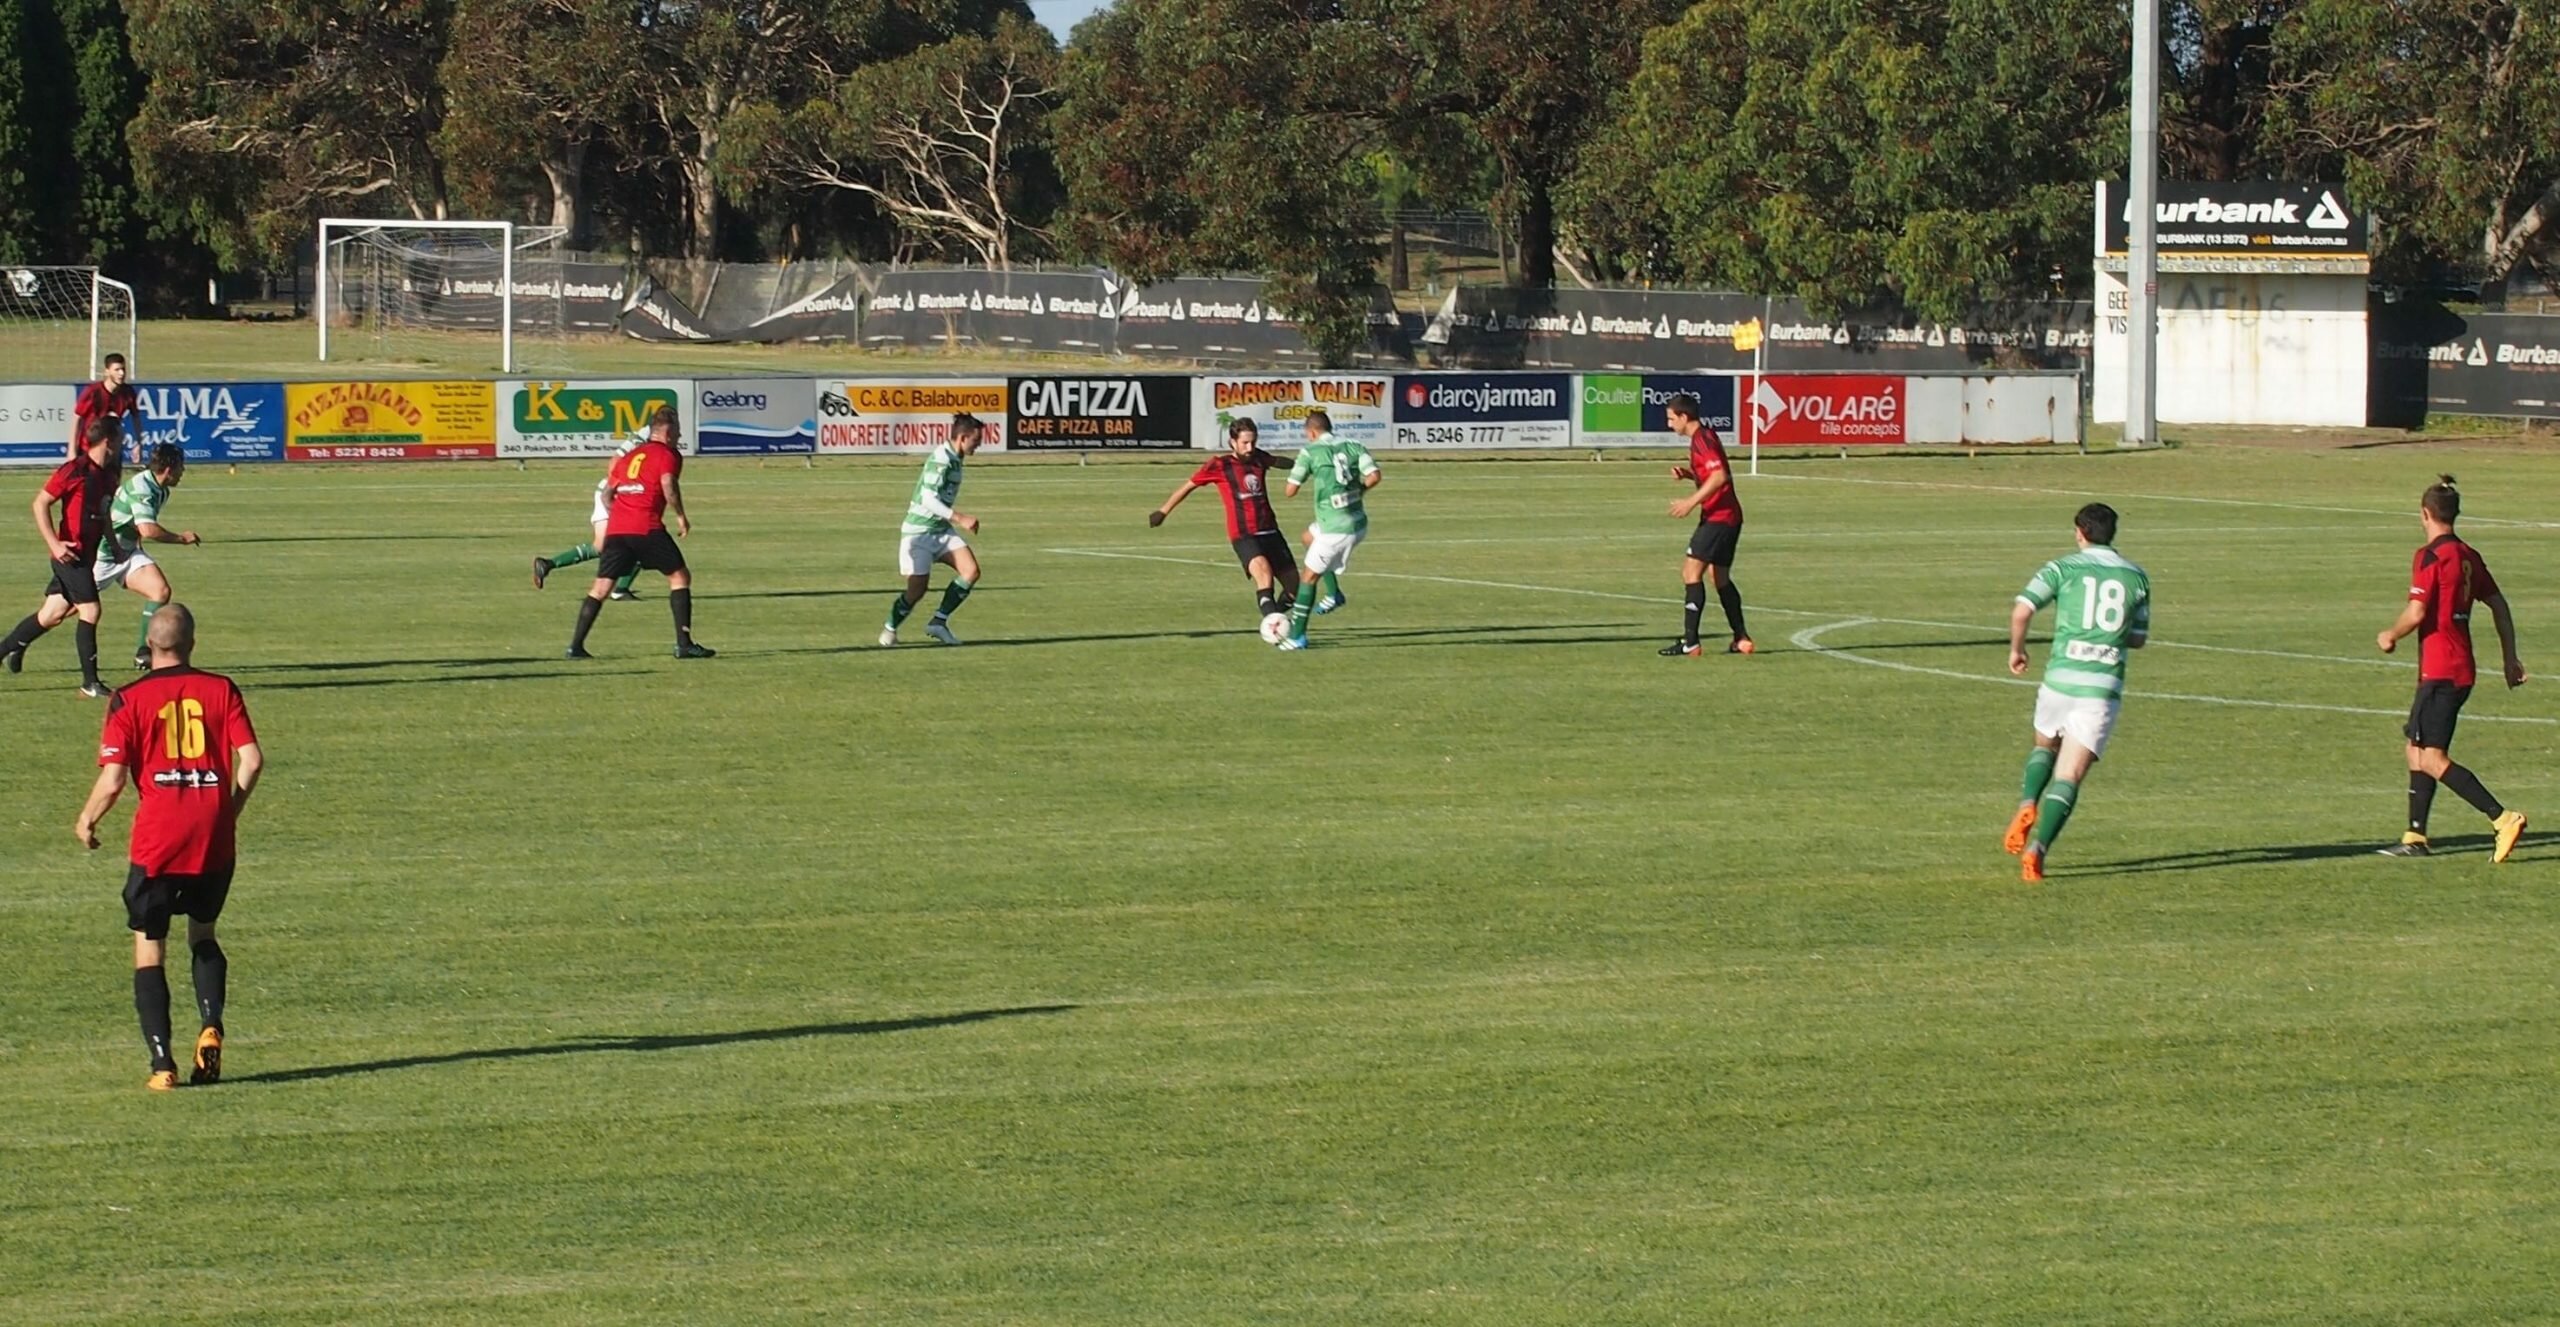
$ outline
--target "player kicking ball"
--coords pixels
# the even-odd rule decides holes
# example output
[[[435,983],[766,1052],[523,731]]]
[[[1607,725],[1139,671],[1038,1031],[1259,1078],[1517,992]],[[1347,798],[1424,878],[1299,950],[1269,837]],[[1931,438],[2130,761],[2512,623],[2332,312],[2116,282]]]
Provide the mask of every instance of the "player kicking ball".
[[[542,590],[549,575],[556,570],[599,558],[609,517],[609,497],[614,482],[610,473],[596,483],[591,509],[591,541],[577,545],[549,558],[537,556],[533,559],[532,576],[534,589]],[[631,588],[640,570],[636,568],[615,581],[609,595],[610,601],[636,601],[639,597]],[[626,438],[617,448],[616,459],[626,456],[645,440],[645,432]]]
[[[137,671],[152,667],[148,639],[151,620],[173,597],[167,577],[143,546],[153,543],[192,546],[202,543],[197,533],[168,531],[159,522],[161,510],[186,473],[183,451],[177,445],[162,443],[151,448],[147,467],[124,481],[110,502],[108,531],[100,546],[94,568],[94,580],[100,591],[119,583],[145,598],[134,659]]]
[[[1279,458],[1258,447],[1258,427],[1252,419],[1234,419],[1228,429],[1229,453],[1206,462],[1147,517],[1150,528],[1159,527],[1194,490],[1214,486],[1220,495],[1231,546],[1255,591],[1258,614],[1266,621],[1280,614],[1280,603],[1294,600],[1298,583],[1298,568],[1285,536],[1281,534],[1268,496],[1267,473],[1282,466]]]
[[[1374,456],[1359,442],[1335,438],[1328,411],[1310,410],[1304,425],[1306,441],[1290,471],[1285,491],[1291,498],[1312,482],[1315,516],[1307,532],[1305,578],[1299,584],[1285,633],[1275,644],[1284,651],[1307,649],[1306,629],[1311,614],[1334,611],[1347,602],[1337,579],[1368,530],[1364,495],[1383,480]]]
[[[2128,652],[2146,645],[2150,611],[2148,574],[2112,549],[2119,515],[2104,503],[2081,507],[2074,517],[2076,552],[2043,565],[2017,597],[2011,616],[2008,661],[2011,674],[2023,676],[2030,665],[2025,642],[2033,617],[2048,605],[2057,609],[2046,668],[2033,717],[2034,744],[2025,764],[2020,802],[2003,846],[2022,860],[2021,878],[2030,884],[2043,880],[2046,855],[2075,809],[2080,786],[2103,755],[2120,710]]]
[[[980,575],[980,566],[963,534],[976,534],[980,520],[954,507],[963,480],[965,460],[984,444],[985,424],[971,413],[954,415],[946,440],[928,454],[902,525],[898,558],[906,587],[893,604],[877,642],[884,647],[895,646],[900,627],[927,594],[932,566],[939,563],[952,567],[954,575],[924,631],[938,643],[960,645],[947,620],[971,594]]]
[[[2427,823],[2436,786],[2448,786],[2492,823],[2494,864],[2508,860],[2526,828],[2526,815],[2502,805],[2469,769],[2449,759],[2456,722],[2475,685],[2478,670],[2469,624],[2475,604],[2488,606],[2503,650],[2503,679],[2510,688],[2523,685],[2527,675],[2518,655],[2512,613],[2483,557],[2454,533],[2461,500],[2452,475],[2445,475],[2422,494],[2420,516],[2428,542],[2415,553],[2411,594],[2399,617],[2376,638],[2382,653],[2393,653],[2399,640],[2414,633],[2419,637],[2420,670],[2416,693],[2405,730],[2409,791],[2409,825],[2398,844],[2379,850],[2388,857],[2430,856]]]

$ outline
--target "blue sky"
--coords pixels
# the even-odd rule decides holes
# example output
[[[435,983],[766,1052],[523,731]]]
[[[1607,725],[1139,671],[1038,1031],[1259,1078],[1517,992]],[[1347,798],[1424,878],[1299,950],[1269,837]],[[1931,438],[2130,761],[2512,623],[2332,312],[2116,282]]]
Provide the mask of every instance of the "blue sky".
[[[1055,33],[1061,42],[1065,40],[1076,23],[1106,6],[1108,0],[1028,0],[1034,15]]]

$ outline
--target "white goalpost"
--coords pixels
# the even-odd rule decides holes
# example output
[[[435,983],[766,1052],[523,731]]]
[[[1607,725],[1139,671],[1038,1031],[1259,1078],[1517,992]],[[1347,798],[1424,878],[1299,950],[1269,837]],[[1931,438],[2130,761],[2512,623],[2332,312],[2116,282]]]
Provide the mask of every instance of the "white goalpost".
[[[87,382],[93,378],[102,355],[115,351],[125,354],[129,368],[136,365],[138,346],[135,293],[130,285],[102,275],[94,266],[0,266],[0,373],[5,380]]]
[[[561,228],[479,220],[420,221],[383,218],[327,218],[319,221],[315,293],[319,361],[351,358],[350,336],[370,337],[377,358],[437,360],[456,347],[465,351],[495,332],[498,372],[518,372],[520,338],[546,338],[555,345],[563,334]]]

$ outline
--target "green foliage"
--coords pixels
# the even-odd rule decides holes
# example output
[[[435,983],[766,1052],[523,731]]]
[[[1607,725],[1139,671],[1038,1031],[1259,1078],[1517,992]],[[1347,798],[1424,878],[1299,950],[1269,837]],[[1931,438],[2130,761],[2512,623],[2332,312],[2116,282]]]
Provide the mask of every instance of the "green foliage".
[[[1841,5],[1822,0],[1707,0],[1653,37],[1618,113],[1568,191],[1570,218],[1593,242],[1654,279],[1796,294],[1821,307],[1853,306],[1890,294],[1932,317],[1951,318],[1970,303],[2042,291],[2052,265],[2087,254],[2089,182],[2123,157],[2121,8],[2101,0],[1949,0]]]
[[[68,51],[72,89],[69,153],[78,192],[76,258],[114,272],[132,273],[166,256],[150,252],[150,216],[135,179],[125,131],[141,107],[144,83],[128,52],[123,4],[118,0],[57,0],[57,13]]]
[[[47,183],[46,160],[37,129],[49,119],[34,82],[38,75],[29,60],[40,53],[33,40],[30,0],[0,0],[0,261],[36,262],[45,256],[41,231],[49,221],[43,189]]]

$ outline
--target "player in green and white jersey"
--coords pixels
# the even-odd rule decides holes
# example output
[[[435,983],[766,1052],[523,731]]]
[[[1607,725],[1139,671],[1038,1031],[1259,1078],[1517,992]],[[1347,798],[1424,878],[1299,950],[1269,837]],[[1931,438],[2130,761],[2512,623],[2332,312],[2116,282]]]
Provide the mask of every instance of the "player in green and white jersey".
[[[938,562],[951,566],[955,574],[924,630],[936,641],[950,646],[961,643],[948,626],[948,617],[968,598],[980,576],[980,566],[962,532],[973,534],[979,530],[979,519],[956,509],[966,459],[985,442],[985,423],[970,413],[954,415],[945,441],[928,453],[902,524],[898,563],[907,583],[901,597],[894,601],[878,639],[880,646],[895,646],[899,628],[928,591],[932,566]]]
[[[146,599],[134,658],[137,669],[149,670],[151,658],[146,644],[150,620],[174,594],[165,575],[143,546],[148,543],[194,545],[202,542],[196,533],[170,531],[159,523],[162,508],[185,474],[185,460],[180,446],[161,442],[150,449],[147,467],[129,477],[118,488],[110,504],[108,530],[97,551],[93,571],[99,589],[118,582]]]
[[[1365,493],[1383,480],[1374,456],[1361,443],[1334,437],[1329,411],[1309,410],[1304,427],[1306,442],[1290,471],[1285,491],[1292,498],[1311,480],[1314,486],[1314,519],[1307,531],[1305,576],[1298,587],[1286,634],[1277,644],[1283,650],[1305,650],[1307,622],[1312,613],[1333,611],[1348,602],[1339,585],[1339,575],[1366,534]]]
[[[558,569],[597,559],[606,537],[609,491],[614,481],[608,476],[596,482],[591,508],[591,541],[579,544],[550,557],[533,558],[532,576],[534,588],[543,589],[549,574]],[[615,601],[632,601],[640,598],[631,587],[642,569],[635,566],[629,573],[616,579],[609,591],[609,598]],[[649,439],[645,428],[624,438],[617,446],[616,457],[624,456]]]
[[[2022,677],[2030,664],[2025,645],[2029,623],[2048,604],[2056,608],[2054,630],[2033,721],[2035,744],[2025,763],[2020,802],[2003,846],[2022,859],[2022,878],[2030,883],[2042,880],[2044,857],[2074,810],[2080,785],[2106,748],[2120,708],[2128,652],[2146,645],[2151,610],[2148,574],[2113,549],[2119,514],[2103,503],[2081,507],[2074,517],[2077,551],[2043,566],[2016,599],[2010,623],[2009,671]]]

